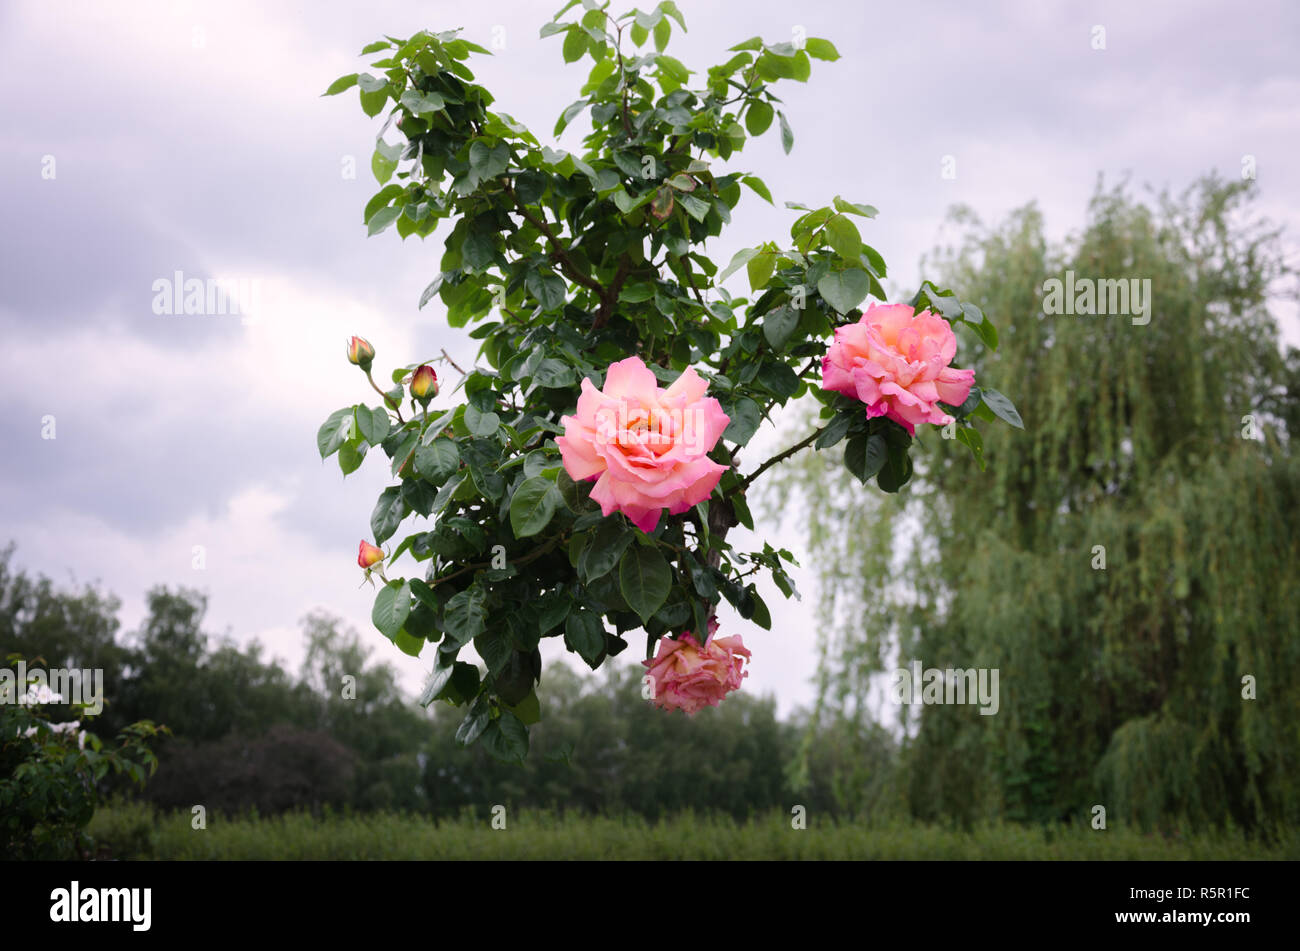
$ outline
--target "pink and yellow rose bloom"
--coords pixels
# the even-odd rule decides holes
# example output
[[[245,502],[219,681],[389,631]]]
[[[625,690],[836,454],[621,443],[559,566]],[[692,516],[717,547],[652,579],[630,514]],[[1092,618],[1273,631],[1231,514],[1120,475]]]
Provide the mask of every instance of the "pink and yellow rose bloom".
[[[348,340],[347,355],[349,362],[360,367],[364,370],[368,370],[375,356],[375,351],[372,345],[366,340],[358,336],[353,336]]]
[[[425,364],[418,367],[414,373],[410,385],[410,391],[413,398],[423,403],[427,402],[438,395],[439,387],[436,373],[431,366]]]
[[[378,547],[369,543],[363,539],[360,543],[358,558],[358,564],[360,568],[368,569],[372,568],[384,560],[385,556],[382,550]]]
[[[585,378],[574,415],[561,418],[566,432],[557,439],[566,473],[576,481],[595,480],[590,497],[601,505],[604,516],[621,511],[644,532],[653,532],[664,509],[678,515],[709,496],[727,467],[707,458],[730,421],[715,398],[706,396],[708,383],[690,367],[667,389],[660,387],[655,376],[639,357],[630,357],[610,365],[601,390]]]
[[[739,635],[709,639],[707,645],[701,646],[692,633],[686,632],[677,639],[661,638],[656,657],[641,662],[647,667],[653,694],[653,704],[665,710],[681,710],[691,716],[706,706],[717,706],[727,693],[739,689],[748,672],[744,668],[746,661],[751,655]]]
[[[953,419],[937,405],[940,401],[954,407],[965,401],[974,382],[974,370],[952,368],[950,364],[956,352],[956,338],[948,321],[926,309],[917,313],[907,304],[871,305],[857,323],[836,328],[834,341],[823,359],[823,388],[865,402],[867,418],[882,416],[895,420],[914,436],[916,426],[925,423],[944,425]]]

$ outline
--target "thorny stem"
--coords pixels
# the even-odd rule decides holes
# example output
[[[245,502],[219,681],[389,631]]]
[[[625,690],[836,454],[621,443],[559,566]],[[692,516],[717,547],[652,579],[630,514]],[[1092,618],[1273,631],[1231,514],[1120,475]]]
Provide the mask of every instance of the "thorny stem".
[[[788,458],[814,442],[822,433],[823,429],[817,429],[806,438],[797,444],[769,459],[762,464],[753,472],[740,482],[735,491],[743,491],[760,475],[770,467]]]

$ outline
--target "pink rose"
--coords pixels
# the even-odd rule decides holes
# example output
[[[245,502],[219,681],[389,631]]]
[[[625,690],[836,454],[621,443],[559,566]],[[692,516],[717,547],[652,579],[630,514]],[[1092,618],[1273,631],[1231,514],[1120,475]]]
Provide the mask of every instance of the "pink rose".
[[[677,515],[708,497],[727,467],[707,458],[730,421],[715,398],[705,396],[708,384],[691,367],[666,389],[659,387],[653,372],[636,356],[610,365],[601,390],[584,378],[575,414],[561,418],[566,433],[557,439],[566,473],[575,480],[597,480],[590,497],[601,504],[604,516],[620,510],[645,533],[653,531],[664,508]]]
[[[748,671],[743,670],[745,659],[752,656],[739,635],[710,639],[706,646],[701,647],[690,632],[686,632],[677,640],[665,637],[660,640],[658,653],[653,659],[641,661],[649,670],[655,705],[666,710],[681,709],[691,716],[705,706],[717,706],[726,694],[739,688]]]
[[[823,388],[859,399],[866,404],[866,417],[888,416],[914,435],[917,423],[945,424],[953,420],[935,404],[940,401],[956,407],[965,401],[974,382],[974,370],[950,368],[956,349],[956,339],[947,320],[926,310],[913,314],[913,308],[905,304],[871,305],[857,323],[837,328],[834,341],[823,359]]]

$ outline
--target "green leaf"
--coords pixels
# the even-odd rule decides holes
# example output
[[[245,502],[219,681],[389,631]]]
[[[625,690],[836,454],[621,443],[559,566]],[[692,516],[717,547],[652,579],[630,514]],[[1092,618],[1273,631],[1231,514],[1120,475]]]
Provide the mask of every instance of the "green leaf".
[[[411,609],[411,594],[409,586],[406,582],[391,581],[378,591],[372,610],[372,620],[377,629],[393,641],[405,623]]]
[[[509,710],[517,716],[523,724],[530,725],[539,722],[541,718],[539,701],[535,690],[531,690],[527,696],[517,704],[509,705]]]
[[[427,445],[421,445],[416,448],[414,462],[417,473],[427,481],[440,486],[457,471],[460,461],[459,453],[454,440],[447,438],[437,438]]]
[[[757,403],[746,397],[742,397],[733,404],[729,410],[730,421],[723,433],[723,438],[733,442],[740,446],[744,446],[757,430],[762,421],[762,412]]]
[[[338,78],[328,87],[323,96],[332,96],[340,93],[357,84],[358,74],[353,73]]]
[[[416,702],[426,707],[439,696],[451,681],[455,667],[458,662],[448,659],[444,667],[444,655],[439,651],[435,656],[435,665]]]
[[[360,465],[364,458],[365,453],[360,449],[354,447],[352,443],[345,443],[339,448],[338,460],[341,471],[345,476],[356,470]]]
[[[333,412],[318,430],[317,437],[318,449],[323,460],[338,450],[342,444],[352,437],[352,429],[354,422],[353,407],[346,407]]]
[[[665,18],[659,21],[655,26],[653,30],[654,44],[656,50],[662,52],[668,44],[671,32],[671,23]]]
[[[996,390],[984,388],[982,392],[982,401],[998,418],[1019,429],[1024,429],[1024,425],[1021,417],[1011,400]]]
[[[759,248],[744,248],[737,252],[733,257],[731,261],[716,278],[716,283],[721,283],[733,273],[746,264],[759,254]]]
[[[638,544],[631,547],[623,556],[619,564],[619,577],[620,591],[628,604],[644,623],[666,602],[671,589],[672,573],[668,564],[656,548]]]
[[[882,469],[888,457],[888,445],[885,437],[877,433],[869,436],[863,434],[849,438],[845,446],[844,461],[845,467],[862,482],[865,484]]]
[[[793,133],[783,112],[777,111],[779,121],[782,145],[786,154],[789,154],[792,148],[794,139]]]
[[[437,611],[439,604],[436,595],[426,582],[416,577],[408,580],[413,596],[430,609]],[[417,536],[412,536],[406,540],[410,541]]]
[[[493,720],[484,734],[484,749],[491,756],[506,763],[522,763],[528,754],[528,729],[521,720],[507,709],[503,709],[499,716]]]
[[[363,111],[368,117],[373,118],[383,109],[388,99],[386,87],[373,91],[368,91],[362,87],[359,95]]]
[[[982,470],[986,469],[986,463],[983,456],[983,441],[979,431],[972,427],[958,427],[956,431],[956,439],[968,447]]]
[[[817,284],[817,291],[827,303],[841,314],[846,314],[863,301],[869,292],[870,284],[868,274],[858,269],[854,268],[837,272],[831,272],[822,277]]]
[[[692,218],[700,222],[704,222],[708,215],[711,206],[708,202],[689,194],[679,194],[676,199]]]
[[[452,597],[447,603],[443,618],[443,626],[449,636],[462,645],[468,643],[483,632],[486,618],[486,592],[476,584]]]
[[[562,48],[562,53],[565,64],[577,61],[586,53],[588,46],[588,35],[575,23],[568,29]]]
[[[475,140],[471,146],[469,154],[469,159],[471,170],[477,177],[481,181],[498,177],[506,171],[509,165],[510,155],[508,146],[504,143],[498,143],[495,147],[489,148],[482,140]]]
[[[441,95],[435,92],[424,93],[414,89],[410,89],[403,94],[399,103],[414,115],[420,116],[443,110],[445,106],[445,100]]]
[[[797,393],[800,385],[798,377],[794,370],[784,363],[779,363],[768,362],[763,364],[756,375],[756,382],[777,397],[788,398]]]
[[[747,273],[751,288],[756,291],[765,286],[775,271],[776,255],[774,251],[764,249],[759,251],[747,264]]]
[[[888,462],[882,467],[877,475],[877,485],[884,491],[890,493],[896,492],[911,479],[913,471],[913,465],[909,455],[905,449],[890,450]]]
[[[580,576],[587,584],[604,576],[617,564],[635,535],[629,530],[621,519],[616,516],[604,519],[584,550],[579,567]]]
[[[869,218],[873,218],[878,215],[878,211],[874,206],[852,203],[845,200],[839,196],[834,197],[834,206],[837,211],[848,214],[856,214]]]
[[[482,694],[471,707],[466,716],[456,731],[455,740],[465,746],[468,746],[481,736],[491,722],[491,708]]]
[[[770,191],[764,182],[756,176],[742,176],[741,181],[763,198],[770,204],[774,204]]]
[[[397,486],[389,486],[380,495],[371,515],[370,524],[377,544],[380,544],[394,534],[405,513],[405,508],[401,496],[401,488]]]
[[[745,124],[749,133],[754,136],[760,135],[770,127],[774,115],[774,111],[771,105],[762,101],[753,101],[745,112]]]
[[[832,447],[844,438],[852,424],[861,416],[860,411],[855,410],[847,412],[842,412],[833,417],[822,430],[814,444],[815,449],[820,450]]]
[[[357,406],[355,412],[355,418],[362,437],[372,446],[379,446],[389,433],[391,423],[387,412],[382,408],[371,409],[364,406]]]
[[[399,630],[393,639],[396,646],[407,655],[415,657],[419,656],[426,642],[424,637],[414,635],[405,630]]]
[[[512,531],[517,539],[537,534],[550,522],[561,502],[559,492],[554,482],[541,475],[528,478],[519,486],[511,500],[509,512]]]
[[[768,313],[762,319],[762,326],[765,337],[772,348],[779,351],[784,345],[797,326],[802,313],[786,303]]]
[[[499,760],[522,763],[527,756],[529,749],[529,741],[527,729],[519,718],[508,710],[503,710],[498,718],[490,723],[490,727],[483,735],[483,745],[488,753]]]
[[[441,273],[423,290],[418,303],[418,309],[422,309],[434,295],[438,292],[442,285],[444,279]]]
[[[861,254],[862,239],[856,226],[851,219],[842,214],[838,214],[829,219],[825,227],[825,233],[831,246],[840,257],[850,262],[857,262]]]
[[[578,610],[570,613],[565,623],[565,644],[572,650],[580,655],[594,670],[597,666],[605,647],[604,629],[599,617],[588,610]]]
[[[805,49],[810,56],[825,61],[835,61],[839,59],[840,55],[833,43],[828,40],[810,37],[806,40]]]
[[[493,411],[482,412],[471,403],[466,405],[463,418],[466,426],[471,434],[480,437],[486,437],[494,435],[500,426],[500,417]]]
[[[531,269],[526,276],[525,283],[528,290],[541,304],[545,312],[559,311],[564,306],[567,287],[563,279],[555,275]]]
[[[384,207],[378,210],[367,223],[368,236],[373,236],[387,229],[398,217],[403,209],[396,205]]]

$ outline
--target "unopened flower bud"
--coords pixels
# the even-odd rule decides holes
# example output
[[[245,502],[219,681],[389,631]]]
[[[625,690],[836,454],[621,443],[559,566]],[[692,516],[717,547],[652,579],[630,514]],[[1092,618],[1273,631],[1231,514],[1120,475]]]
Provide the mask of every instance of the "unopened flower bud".
[[[353,335],[348,342],[347,355],[350,363],[360,366],[363,370],[368,372],[375,353],[373,346],[366,339]]]
[[[358,565],[363,568],[368,569],[372,568],[377,564],[383,561],[385,556],[383,552],[379,547],[372,545],[364,540],[361,540],[359,550],[358,561]]]
[[[439,390],[436,373],[431,366],[426,364],[420,366],[415,372],[410,385],[410,390],[412,397],[423,404],[438,395]]]

